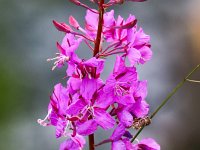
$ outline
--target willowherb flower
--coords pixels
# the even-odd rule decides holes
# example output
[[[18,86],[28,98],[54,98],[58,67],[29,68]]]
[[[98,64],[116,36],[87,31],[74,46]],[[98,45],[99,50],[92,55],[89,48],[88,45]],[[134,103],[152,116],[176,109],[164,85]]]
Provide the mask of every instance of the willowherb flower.
[[[147,138],[142,140],[137,144],[133,144],[133,150],[139,150],[137,149],[146,150],[160,150],[160,146],[158,145],[156,141],[151,138]]]
[[[74,150],[78,150],[83,148],[86,142],[84,138],[81,136],[77,134],[75,137],[74,137],[70,135],[69,135],[71,138],[67,140],[62,143],[61,142],[60,149],[58,150],[67,150],[69,149]]]
[[[117,57],[115,64],[115,66],[113,72],[110,76],[106,81],[106,83],[104,87],[104,91],[107,95],[107,97],[113,99],[113,102],[116,102],[120,104],[127,105],[135,103],[135,98],[134,100],[133,94],[135,87],[135,86],[138,81],[138,76],[135,67],[126,67],[125,64],[124,59],[123,61],[121,57]]]
[[[149,36],[145,34],[142,28],[138,28],[137,19],[131,14],[126,20],[119,15],[117,19],[114,18],[114,10],[103,12],[114,4],[121,4],[125,0],[111,0],[106,3],[102,0],[90,0],[99,6],[99,10],[96,10],[77,0],[70,0],[76,5],[87,9],[85,19],[85,27],[81,27],[78,21],[72,16],[69,17],[69,25],[62,22],[53,21],[54,26],[65,35],[60,45],[57,41],[57,48],[59,52],[55,58],[47,60],[55,60],[54,65],[52,69],[59,68],[65,65],[67,66],[66,73],[67,77],[66,85],[59,84],[55,85],[54,89],[50,98],[50,102],[48,108],[48,114],[43,120],[38,118],[38,123],[44,126],[55,126],[56,130],[56,138],[65,137],[69,138],[60,145],[60,150],[67,150],[65,149],[78,150],[83,149],[85,142],[84,136],[92,136],[99,127],[106,130],[115,128],[111,136],[103,140],[96,146],[110,142],[113,150],[160,150],[159,146],[153,139],[145,139],[136,144],[131,143],[132,136],[129,129],[134,127],[135,120],[139,120],[148,116],[149,106],[146,101],[147,91],[147,81],[141,81],[137,72],[137,64],[143,64],[151,59],[152,54]],[[105,60],[110,56],[117,54],[115,64],[113,70],[105,81],[101,80],[101,75],[104,69]],[[76,53],[80,44],[86,44],[93,53],[92,57],[88,59],[80,58]],[[90,138],[90,149],[94,149],[94,140],[92,143]],[[135,2],[141,2],[145,0],[129,0]]]

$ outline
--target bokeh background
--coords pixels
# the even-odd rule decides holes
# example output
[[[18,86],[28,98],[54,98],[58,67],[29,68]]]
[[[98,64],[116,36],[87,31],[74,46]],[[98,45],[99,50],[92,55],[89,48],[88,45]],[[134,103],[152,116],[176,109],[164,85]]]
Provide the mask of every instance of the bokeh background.
[[[53,57],[56,51],[55,41],[61,41],[63,34],[58,32],[53,26],[51,22],[54,19],[61,21],[67,21],[69,16],[73,14],[80,22],[84,19],[85,11],[83,8],[79,8],[71,4],[66,0],[0,0],[0,150],[56,150],[64,139],[56,139],[54,135],[54,127],[43,128],[36,123],[37,118],[42,118],[46,115],[49,96],[55,84],[59,82],[65,83],[63,79],[65,73],[64,69],[51,72],[52,63],[45,62],[47,58]],[[142,3],[126,3],[123,5],[115,7],[115,16],[119,14],[126,18],[130,12],[138,18],[139,25],[143,27],[145,32],[151,35],[152,47],[154,55],[152,60],[143,66],[139,66],[140,79],[147,79],[149,82],[149,92],[147,100],[151,105],[151,111],[153,111],[180,80],[196,65],[200,62],[200,0],[149,0],[148,2]],[[145,129],[139,137],[154,137],[160,144],[163,150],[200,150],[200,131],[199,127],[200,121],[199,117],[200,111],[200,84],[190,83],[186,83],[184,86],[158,114],[151,125]],[[103,78],[105,78],[112,69],[113,59],[106,66]],[[87,57],[89,50],[84,46],[78,51],[81,56]],[[111,133],[99,132],[96,135],[96,141],[100,141],[107,135]],[[191,78],[200,80],[200,70]],[[98,148],[98,150],[104,150],[110,147],[106,145]]]

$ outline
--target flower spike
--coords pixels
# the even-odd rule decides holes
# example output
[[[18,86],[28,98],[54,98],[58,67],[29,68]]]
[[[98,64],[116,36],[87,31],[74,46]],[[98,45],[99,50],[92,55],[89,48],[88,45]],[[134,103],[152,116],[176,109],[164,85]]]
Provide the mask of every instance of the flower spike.
[[[38,123],[43,126],[54,126],[56,138],[64,137],[67,138],[60,146],[60,150],[83,150],[85,143],[84,135],[89,137],[89,150],[95,150],[95,147],[107,143],[111,143],[111,150],[121,149],[124,150],[145,150],[149,149],[160,150],[158,144],[152,139],[141,140],[136,144],[131,143],[132,134],[129,129],[141,129],[145,126],[149,125],[151,121],[148,115],[149,109],[149,105],[146,101],[147,93],[147,81],[140,81],[137,69],[137,64],[143,64],[150,60],[152,55],[150,40],[150,36],[145,34],[142,28],[138,28],[136,16],[130,14],[126,20],[120,15],[115,19],[114,10],[106,11],[109,7],[115,4],[121,4],[126,1],[141,2],[145,0],[106,0],[90,0],[93,4],[97,4],[98,9],[91,8],[79,0],[69,0],[74,4],[87,9],[84,23],[78,22],[73,16],[69,16],[68,24],[53,20],[53,25],[60,31],[65,33],[62,41],[56,44],[57,50],[56,57],[46,60],[48,61],[55,60],[52,70],[66,66],[66,72],[63,79],[67,81],[65,86],[60,83],[56,84],[52,93],[48,107],[48,114],[43,120],[38,118]],[[105,69],[105,62],[113,55],[117,55],[113,69],[105,81],[102,78],[102,73]],[[105,130],[114,129],[113,133],[108,137],[102,140],[99,144],[95,144],[94,135],[98,128]],[[88,47],[83,49],[85,54],[87,50],[92,53],[89,58],[83,58],[78,56],[77,52],[82,42]],[[84,27],[79,26],[85,23]]]

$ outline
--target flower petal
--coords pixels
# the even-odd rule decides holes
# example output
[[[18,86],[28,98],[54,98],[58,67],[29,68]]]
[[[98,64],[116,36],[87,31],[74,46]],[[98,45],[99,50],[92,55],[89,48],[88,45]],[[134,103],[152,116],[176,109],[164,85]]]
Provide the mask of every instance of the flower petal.
[[[133,117],[128,111],[124,110],[123,111],[117,114],[119,121],[126,127],[130,127],[132,125],[133,121]]]
[[[125,143],[121,140],[117,141],[116,141],[112,143],[112,150],[127,150],[126,147]]]
[[[58,138],[62,136],[64,132],[66,125],[67,124],[66,121],[60,118],[59,117],[56,127],[56,138]]]
[[[133,48],[129,48],[128,51],[128,52],[127,56],[130,62],[131,67],[132,66],[136,64],[140,59],[141,58],[141,54],[140,51],[136,50],[138,49]]]
[[[144,46],[140,49],[139,49],[141,56],[140,63],[143,64],[147,61],[149,61],[152,57],[153,54],[150,48],[148,47],[150,46]]]
[[[81,124],[77,125],[77,133],[81,135],[86,136],[94,133],[97,129],[97,124],[95,120],[89,120]]]
[[[88,102],[92,99],[93,95],[97,89],[97,80],[95,79],[84,78],[82,81],[82,83],[80,89],[80,93]]]
[[[81,150],[85,144],[86,143],[85,139],[81,136],[79,135],[74,136],[76,137],[70,137],[72,138],[67,140],[62,143],[61,142],[60,149],[58,150]]]
[[[70,90],[70,94],[73,92],[75,92],[79,90],[81,85],[81,79],[72,77],[71,76],[67,82],[68,86]]]
[[[66,111],[65,113],[67,106],[68,108],[68,103],[69,99],[68,92],[66,88],[61,85],[63,84],[58,83],[60,84],[55,85],[53,93],[51,97],[51,101],[50,103],[52,107],[52,110],[53,108],[56,112],[57,110],[60,115],[65,115]]]
[[[116,141],[120,139],[125,133],[125,128],[123,124],[118,124],[118,125],[112,134],[110,138],[111,140]]]
[[[83,108],[87,105],[85,101],[81,99],[80,99],[75,102],[69,105],[69,107],[66,111],[67,114],[74,116],[74,115],[78,115],[81,110],[83,110]]]
[[[146,80],[144,81],[140,81],[138,84],[138,86],[134,94],[134,97],[141,97],[142,99],[142,100],[146,98],[147,94],[147,81]]]
[[[141,100],[137,100],[135,104],[133,104],[132,108],[131,106],[131,111],[135,116],[139,118],[142,117],[146,116],[148,114],[149,110],[149,104],[147,104],[147,102],[143,100],[139,99]]]
[[[131,94],[129,94],[125,95],[116,97],[116,102],[124,105],[129,105],[135,103],[135,99],[134,98]]]
[[[98,125],[99,125],[104,129],[106,130],[107,129],[113,128],[115,124],[115,122],[114,118],[112,118],[110,114],[109,114],[103,109],[98,108],[94,108],[95,121],[96,121]]]
[[[94,106],[96,106],[96,107],[105,109],[109,107],[110,105],[114,103],[114,101],[112,97],[113,96],[109,96],[109,93],[105,93],[104,90],[102,90],[98,92],[98,96],[95,102]]]
[[[85,65],[91,67],[95,67],[96,69],[96,74],[98,74],[102,72],[104,67],[104,61],[106,60],[100,59],[95,58],[97,57],[92,57],[92,58],[84,62]]]
[[[158,144],[157,143],[154,139],[150,138],[147,138],[142,140],[137,144],[132,145],[134,146],[134,150],[139,150],[137,149],[146,150],[160,150],[160,145]]]

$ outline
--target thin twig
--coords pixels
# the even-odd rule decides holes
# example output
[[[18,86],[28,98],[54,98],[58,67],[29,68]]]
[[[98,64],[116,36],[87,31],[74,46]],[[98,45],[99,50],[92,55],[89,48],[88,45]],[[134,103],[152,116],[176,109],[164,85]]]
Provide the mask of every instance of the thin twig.
[[[195,80],[187,79],[187,81],[196,83],[200,83],[200,81]]]
[[[200,64],[198,65],[184,78],[173,90],[163,101],[159,107],[158,105],[158,107],[153,113],[150,117],[151,120],[159,111],[169,100],[184,84],[193,73],[197,71],[200,67]],[[136,134],[132,139],[131,142],[133,142],[142,131],[144,128],[143,126]]]

